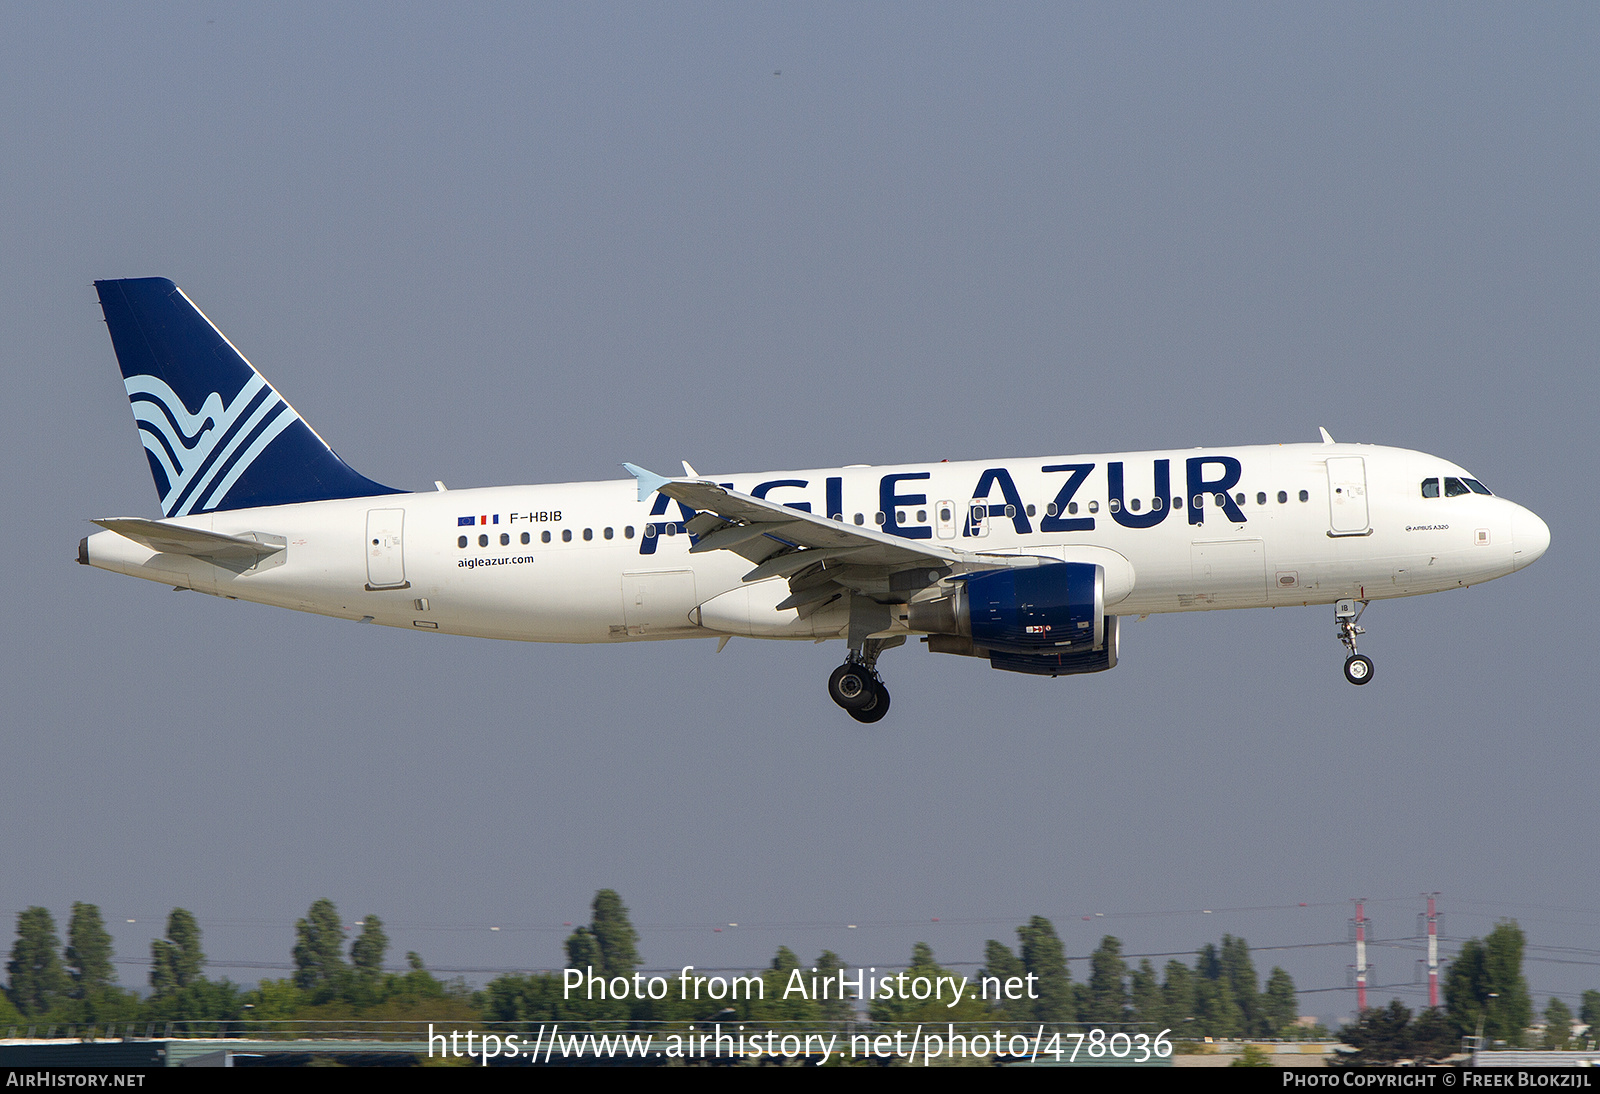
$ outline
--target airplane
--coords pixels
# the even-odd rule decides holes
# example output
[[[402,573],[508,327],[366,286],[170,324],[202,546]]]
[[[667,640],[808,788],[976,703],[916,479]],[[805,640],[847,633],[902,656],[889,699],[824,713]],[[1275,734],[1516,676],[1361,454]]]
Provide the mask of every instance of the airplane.
[[[1493,493],[1459,465],[1421,452],[1364,444],[1310,443],[730,474],[665,476],[625,463],[632,480],[407,492],[364,478],[341,459],[171,280],[143,277],[94,283],[161,503],[162,518],[102,518],[78,546],[79,563],[214,595],[428,633],[540,642],[617,643],[686,638],[844,640],[849,654],[828,680],[830,698],[860,723],[882,719],[891,697],[876,667],[881,654],[915,637],[936,653],[986,660],[996,670],[1051,677],[1108,671],[1119,663],[1119,618],[1157,613],[1332,603],[1349,683],[1370,683],[1374,664],[1355,644],[1369,602],[1471,586],[1521,569],[1545,554],[1551,532],[1535,513]]]

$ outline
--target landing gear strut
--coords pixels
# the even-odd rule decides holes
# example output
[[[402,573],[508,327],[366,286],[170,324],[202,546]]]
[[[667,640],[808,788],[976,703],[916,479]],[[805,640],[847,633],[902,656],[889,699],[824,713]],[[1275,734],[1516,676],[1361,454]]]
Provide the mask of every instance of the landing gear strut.
[[[860,723],[874,723],[885,716],[890,706],[890,696],[875,668],[878,656],[888,644],[883,640],[869,640],[864,642],[861,648],[850,652],[845,662],[830,675],[828,685],[830,698]]]
[[[1366,631],[1357,623],[1368,605],[1368,601],[1359,602],[1351,600],[1339,600],[1335,606],[1335,612],[1338,638],[1350,653],[1344,664],[1344,675],[1351,684],[1364,685],[1372,679],[1374,668],[1372,660],[1356,650],[1355,638]]]

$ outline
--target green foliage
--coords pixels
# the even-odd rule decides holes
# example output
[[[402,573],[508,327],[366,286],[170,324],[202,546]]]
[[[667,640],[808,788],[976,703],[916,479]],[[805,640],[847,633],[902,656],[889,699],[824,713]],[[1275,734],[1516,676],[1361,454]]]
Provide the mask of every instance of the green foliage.
[[[1188,1039],[1198,1036],[1193,1020],[1196,1016],[1195,978],[1191,969],[1181,961],[1174,959],[1167,962],[1162,990],[1164,1014],[1160,1021],[1162,1026],[1171,1029],[1176,1037]]]
[[[1579,1014],[1579,1020],[1587,1026],[1586,1037],[1590,1044],[1600,1043],[1600,991],[1594,990],[1587,990],[1582,993]]]
[[[10,1001],[23,1016],[31,1018],[46,1014],[68,995],[69,981],[62,967],[53,918],[46,908],[34,906],[18,914],[17,935],[7,967]]]
[[[1088,1008],[1081,1020],[1103,1027],[1119,1026],[1127,1020],[1128,997],[1126,983],[1126,965],[1121,956],[1121,941],[1107,934],[1090,958],[1091,967]]]
[[[174,993],[201,981],[205,958],[201,945],[201,932],[193,914],[181,908],[176,908],[169,914],[165,938],[153,940],[150,981],[154,994],[159,997]]]
[[[905,1024],[980,1021],[993,1017],[987,1004],[978,999],[970,984],[961,1002],[952,1007],[953,996],[947,978],[943,998],[938,998],[931,987],[941,978],[954,977],[958,985],[962,978],[937,964],[931,946],[924,942],[914,943],[911,965],[903,974],[895,974],[895,997],[891,999],[873,999],[869,1014],[874,1021]],[[926,999],[915,999],[919,986],[930,991]]]
[[[856,1017],[855,1004],[850,1000],[841,998],[838,989],[840,974],[848,971],[848,967],[837,954],[830,950],[823,950],[816,963],[818,978],[826,978],[832,982],[836,989],[829,993],[829,997],[820,1001],[818,1005],[823,1021],[835,1023],[850,1021]]]
[[[65,956],[71,982],[70,995],[79,1000],[100,996],[116,980],[112,961],[112,939],[105,928],[98,906],[75,901],[68,929],[68,945]]]
[[[1036,976],[1035,989],[1039,997],[1032,1001],[1032,1013],[1027,1017],[1036,1022],[1070,1022],[1078,1020],[1079,1002],[1073,990],[1062,944],[1049,919],[1035,915],[1027,925],[1017,929],[1022,960],[1027,972]]]
[[[308,916],[296,922],[297,942],[292,952],[296,970],[294,978],[296,986],[311,993],[316,1002],[327,1002],[341,994],[348,970],[342,955],[344,933],[336,907],[329,899],[319,899],[309,908]]]
[[[1244,940],[1225,934],[1222,940],[1219,962],[1222,978],[1226,980],[1231,995],[1240,1010],[1243,1035],[1269,1035],[1262,1021],[1257,979],[1248,945]]]
[[[1153,1036],[1162,1026],[1165,1010],[1159,977],[1151,962],[1147,958],[1142,960],[1131,976],[1130,987],[1130,1021],[1149,1028],[1145,1031]]]
[[[1441,1060],[1458,1052],[1461,1044],[1448,1018],[1437,1009],[1424,1010],[1413,1022],[1411,1011],[1395,998],[1387,1008],[1370,1008],[1362,1013],[1355,1024],[1341,1028],[1340,1038],[1358,1051],[1341,1062],[1354,1066],[1388,1065],[1403,1060],[1424,1063]]]
[[[1476,1036],[1481,1023],[1483,1037],[1489,1042],[1501,1041],[1520,1047],[1532,1018],[1532,1002],[1521,968],[1525,935],[1513,919],[1500,922],[1483,940],[1472,939],[1465,943],[1446,975],[1444,990],[1448,1015],[1462,1035]]]
[[[1259,999],[1260,1035],[1281,1038],[1288,1036],[1298,1016],[1297,998],[1292,977],[1280,967],[1274,967],[1270,973],[1266,989]]]
[[[1034,1001],[1027,998],[1026,967],[1009,947],[995,940],[988,940],[985,945],[985,962],[979,973],[979,985],[980,995],[985,989],[989,994],[989,1001],[1002,1019],[1017,1022],[1027,1021],[1032,1018]],[[1022,980],[1021,998],[1009,999],[1004,996],[1007,982]],[[985,988],[985,980],[997,980]]]
[[[1544,1013],[1545,1025],[1544,1047],[1547,1049],[1564,1050],[1570,1047],[1572,1038],[1572,1011],[1561,999],[1551,997]]]
[[[600,958],[599,966],[607,977],[630,976],[642,962],[637,949],[639,937],[629,918],[628,910],[615,890],[604,889],[597,892],[592,905],[592,920],[590,929],[599,948]]]
[[[1272,1067],[1271,1054],[1264,1047],[1254,1044],[1247,1044],[1238,1058],[1230,1063],[1229,1067]]]
[[[382,928],[382,922],[377,915],[368,915],[363,922],[361,933],[351,947],[351,962],[358,973],[374,981],[383,974],[383,961],[388,945],[388,938]]]

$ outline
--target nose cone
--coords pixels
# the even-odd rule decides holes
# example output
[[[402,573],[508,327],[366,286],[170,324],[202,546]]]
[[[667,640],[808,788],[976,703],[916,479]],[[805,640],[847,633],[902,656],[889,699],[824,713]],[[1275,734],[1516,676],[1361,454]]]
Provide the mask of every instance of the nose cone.
[[[1512,565],[1514,571],[1519,570],[1541,557],[1547,551],[1550,541],[1550,531],[1545,522],[1535,514],[1519,505],[1513,514],[1512,523],[1513,553]]]

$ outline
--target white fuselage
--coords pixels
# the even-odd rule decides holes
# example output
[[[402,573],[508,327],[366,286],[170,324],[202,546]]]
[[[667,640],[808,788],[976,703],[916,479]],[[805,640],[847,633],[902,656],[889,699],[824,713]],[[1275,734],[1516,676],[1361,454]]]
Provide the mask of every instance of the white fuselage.
[[[1550,533],[1538,516],[1507,500],[1482,494],[1424,497],[1423,480],[1468,476],[1460,467],[1423,453],[1364,444],[1286,445],[702,476],[745,493],[891,534],[972,552],[1035,555],[1105,564],[1107,613],[1118,615],[1380,599],[1452,589],[1507,575],[1543,554]],[[639,502],[632,480],[415,493],[218,512],[164,522],[192,529],[282,541],[285,549],[242,573],[190,555],[159,553],[109,530],[89,537],[86,558],[91,565],[207,593],[377,624],[491,638],[554,642],[607,642],[735,634],[814,639],[845,636],[849,611],[838,606],[808,615],[773,608],[789,591],[783,577],[745,585],[752,563],[725,549],[690,554],[689,513],[659,493]]]

